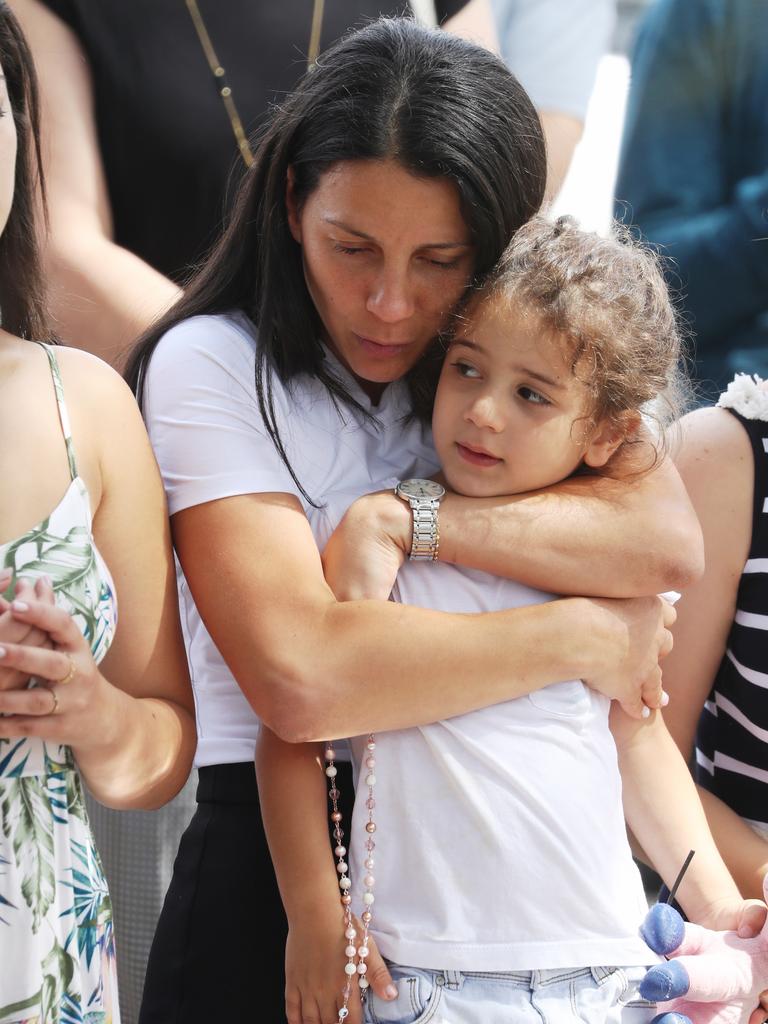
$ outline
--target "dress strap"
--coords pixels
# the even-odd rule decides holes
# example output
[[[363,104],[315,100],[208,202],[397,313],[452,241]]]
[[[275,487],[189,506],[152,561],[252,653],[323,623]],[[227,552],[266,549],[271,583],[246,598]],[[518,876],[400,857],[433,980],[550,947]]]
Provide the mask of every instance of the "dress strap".
[[[58,363],[53,345],[38,342],[46,353],[50,367],[60,422],[65,443],[71,479],[76,479],[78,475],[68,413],[64,397],[63,386]]]

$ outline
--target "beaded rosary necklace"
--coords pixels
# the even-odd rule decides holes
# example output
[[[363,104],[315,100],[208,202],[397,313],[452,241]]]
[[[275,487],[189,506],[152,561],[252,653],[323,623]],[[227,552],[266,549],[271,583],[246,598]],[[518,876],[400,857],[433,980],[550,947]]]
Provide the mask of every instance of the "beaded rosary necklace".
[[[214,48],[204,20],[196,0],[185,0],[185,2],[226,112],[241,156],[247,168],[251,167],[254,161],[254,156],[233,97],[232,89],[227,80],[225,69],[219,60]],[[312,70],[318,58],[324,13],[325,0],[313,0],[313,9],[307,63],[307,70]]]
[[[368,819],[365,825],[366,839],[362,902],[364,909],[361,915],[362,935],[359,946],[355,944],[358,934],[351,911],[352,897],[350,891],[352,884],[348,874],[347,849],[343,844],[342,814],[337,803],[341,795],[336,783],[337,771],[335,764],[336,753],[331,743],[325,747],[326,775],[329,780],[329,797],[332,809],[330,816],[335,844],[334,853],[337,859],[337,868],[344,918],[344,934],[347,941],[345,970],[346,978],[342,994],[343,1001],[338,1013],[338,1024],[343,1024],[349,1013],[348,1003],[352,992],[352,978],[357,976],[362,999],[368,990],[367,967],[375,878],[373,874],[376,824],[373,815],[376,806],[374,796],[376,760],[375,756],[376,744],[374,735],[369,733],[365,749],[364,766],[366,771],[365,784],[369,790],[365,805],[368,812]]]

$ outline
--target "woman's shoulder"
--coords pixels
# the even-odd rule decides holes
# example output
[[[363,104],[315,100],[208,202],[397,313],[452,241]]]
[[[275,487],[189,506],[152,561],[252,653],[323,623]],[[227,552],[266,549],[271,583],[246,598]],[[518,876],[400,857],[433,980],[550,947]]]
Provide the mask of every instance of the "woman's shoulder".
[[[182,357],[191,350],[223,354],[232,353],[247,353],[252,361],[257,345],[257,330],[244,313],[234,311],[227,313],[198,315],[181,320],[162,335],[153,354],[153,359],[160,355],[165,358]]]
[[[61,390],[58,396],[64,407],[71,434],[78,471],[86,482],[94,511],[99,504],[105,478],[110,472],[119,472],[124,465],[127,451],[149,452],[147,436],[138,406],[132,392],[119,373],[101,359],[85,351],[67,346],[53,346],[49,349],[61,380]],[[41,373],[51,379],[51,364],[41,359]],[[32,347],[39,353],[38,358],[42,355],[37,345]]]
[[[99,422],[123,415],[126,408],[134,409],[136,403],[131,390],[117,371],[99,357],[80,349],[64,345],[48,346],[59,373],[62,385],[62,399],[72,419],[97,417]],[[40,359],[42,354],[37,346],[30,346],[30,355],[38,361],[41,374],[48,378],[51,373],[51,360]]]
[[[196,315],[179,322],[162,335],[149,360],[146,377],[146,385],[148,393],[184,386],[204,380],[215,386],[216,380],[233,379],[239,381],[250,389],[253,385],[257,343],[257,333],[255,328],[243,313]]]
[[[684,416],[680,421],[681,431],[681,443],[679,456],[677,460],[686,463],[696,463],[710,467],[743,459],[750,460],[750,445],[749,438],[740,420],[724,407],[711,406],[697,409]]]
[[[724,408],[709,407],[695,410],[681,420],[681,442],[675,461],[701,523],[710,549],[714,543],[729,544],[737,559],[741,557],[738,537],[742,537],[747,546],[751,530],[752,503],[754,484],[754,463],[750,438],[739,420]]]

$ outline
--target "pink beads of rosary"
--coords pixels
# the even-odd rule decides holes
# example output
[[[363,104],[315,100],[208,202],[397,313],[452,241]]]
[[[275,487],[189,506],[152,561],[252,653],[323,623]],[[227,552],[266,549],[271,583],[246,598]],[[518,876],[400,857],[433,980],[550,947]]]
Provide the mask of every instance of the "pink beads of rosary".
[[[371,908],[374,902],[373,889],[376,881],[373,875],[376,825],[373,816],[375,808],[374,788],[376,783],[375,737],[370,733],[366,744],[364,760],[365,778],[368,794],[365,804],[369,816],[365,826],[367,837],[365,844],[366,853],[362,900],[365,909],[361,915],[363,935],[358,946],[354,944],[358,936],[351,913],[351,881],[348,874],[347,850],[342,843],[344,833],[341,827],[342,817],[338,804],[340,793],[336,784],[337,770],[335,763],[336,752],[330,742],[325,748],[326,774],[330,784],[329,793],[332,809],[330,817],[333,825],[334,853],[337,859],[337,868],[344,918],[347,962],[344,967],[346,978],[342,994],[342,1004],[338,1013],[338,1024],[343,1024],[349,1013],[352,978],[357,976],[362,998],[369,986],[367,977],[370,935],[369,931],[372,915]]]
[[[348,876],[348,866],[345,860],[346,849],[343,845],[344,832],[341,827],[342,815],[338,806],[338,801],[341,794],[336,784],[337,769],[335,765],[336,752],[331,744],[327,744],[325,749],[326,775],[329,780],[329,797],[332,808],[330,818],[333,825],[333,836],[335,843],[334,853],[337,859],[337,871],[339,875],[339,885],[344,915],[345,936],[350,943],[347,950],[351,947],[351,941],[356,935],[351,916],[351,897],[349,893],[351,882]],[[342,1024],[349,1013],[348,1004],[351,993],[351,977],[357,973],[353,954],[350,958],[348,951],[348,962],[345,966],[346,979],[342,994],[343,1001],[339,1011],[338,1021]]]
[[[375,770],[376,766],[375,752],[376,748],[375,737],[369,733],[364,761],[365,775],[365,784],[369,790],[365,804],[369,816],[365,826],[367,837],[365,844],[366,856],[364,863],[366,874],[363,879],[364,890],[362,897],[364,908],[361,918],[363,929],[362,942],[358,949],[358,982],[363,995],[370,984],[366,976],[367,970],[366,960],[369,954],[369,929],[372,918],[371,908],[374,902],[374,892],[375,878],[372,872],[375,862],[374,855],[375,845],[373,834],[377,831],[373,815],[375,808],[374,788],[376,784]]]

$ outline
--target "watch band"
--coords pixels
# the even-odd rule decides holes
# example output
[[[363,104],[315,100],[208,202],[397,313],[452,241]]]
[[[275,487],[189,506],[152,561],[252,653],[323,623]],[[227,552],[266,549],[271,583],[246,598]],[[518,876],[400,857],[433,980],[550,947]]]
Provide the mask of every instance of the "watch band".
[[[439,545],[439,534],[438,511],[440,502],[436,499],[418,499],[410,498],[409,502],[411,506],[413,518],[412,543],[409,559],[413,561],[420,560],[436,561],[438,557]]]

